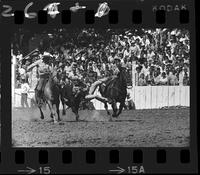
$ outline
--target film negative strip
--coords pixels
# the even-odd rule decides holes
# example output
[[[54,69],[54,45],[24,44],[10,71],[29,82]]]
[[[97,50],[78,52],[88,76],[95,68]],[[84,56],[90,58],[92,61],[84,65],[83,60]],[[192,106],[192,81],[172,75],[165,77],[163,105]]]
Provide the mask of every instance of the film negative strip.
[[[1,103],[0,134],[0,174],[121,174],[162,173],[198,173],[197,145],[196,62],[195,2],[184,0],[120,0],[98,1],[86,0],[76,1],[72,0],[66,1],[33,1],[4,1],[0,2],[1,13],[0,18]]]

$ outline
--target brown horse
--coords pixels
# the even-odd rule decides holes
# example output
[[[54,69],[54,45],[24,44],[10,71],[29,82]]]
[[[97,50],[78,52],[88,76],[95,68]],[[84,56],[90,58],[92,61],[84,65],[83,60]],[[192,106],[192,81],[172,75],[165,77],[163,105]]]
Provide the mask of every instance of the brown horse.
[[[107,103],[104,103],[104,106],[106,110],[108,115],[110,116],[110,120],[112,120],[112,118],[113,117],[117,117],[120,115],[125,104],[125,100],[127,95],[127,84],[125,72],[124,68],[121,68],[119,73],[118,74],[116,78],[110,80],[110,79],[104,84],[106,85],[105,87],[102,83],[99,87],[99,90],[102,96],[110,100],[111,101],[111,105],[113,110],[113,113],[111,118],[110,112],[109,112]],[[116,103],[119,102],[120,104],[119,109],[118,111]]]
[[[44,87],[43,95],[42,98],[39,94],[37,89],[35,89],[35,96],[36,102],[40,111],[41,117],[41,119],[44,119],[44,115],[42,109],[41,99],[41,97],[43,101],[48,104],[51,114],[50,116],[53,120],[55,124],[58,121],[60,121],[59,109],[60,99],[60,89],[57,78],[57,74],[56,72],[52,72],[47,79],[47,82],[45,86]],[[56,116],[57,114],[57,118]]]

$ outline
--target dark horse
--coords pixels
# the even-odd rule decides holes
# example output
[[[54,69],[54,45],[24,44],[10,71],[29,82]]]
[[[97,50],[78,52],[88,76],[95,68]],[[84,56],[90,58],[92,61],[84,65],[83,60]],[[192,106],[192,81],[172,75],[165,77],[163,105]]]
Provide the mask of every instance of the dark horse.
[[[61,89],[61,100],[63,107],[63,115],[67,114],[66,113],[66,105],[70,108],[71,108],[73,113],[74,113],[76,117],[76,121],[80,120],[79,119],[79,115],[78,112],[80,105],[81,101],[83,101],[86,95],[86,91],[82,91],[82,90],[75,95],[73,91],[73,84],[69,81],[67,81],[63,87]]]
[[[54,123],[56,123],[58,118],[58,121],[60,121],[59,108],[60,98],[60,89],[57,78],[56,74],[57,74],[56,72],[52,72],[47,79],[47,82],[45,86],[44,85],[43,97],[39,96],[38,90],[36,88],[35,91],[35,96],[36,102],[40,111],[41,117],[41,119],[44,119],[44,115],[42,109],[41,99],[41,97],[43,101],[48,104],[51,113],[50,117],[53,119]],[[56,116],[57,113],[57,118]]]
[[[102,83],[99,87],[99,90],[102,96],[110,100],[112,105],[113,113],[111,118],[111,116],[109,111],[108,108],[107,103],[104,103],[104,106],[106,110],[108,115],[110,116],[110,121],[111,119],[112,121],[112,117],[118,117],[120,115],[125,104],[125,100],[127,95],[127,84],[125,72],[124,68],[121,68],[119,73],[118,74],[116,78],[110,80],[110,79],[105,83],[105,87]],[[118,111],[116,102],[119,102],[120,104],[119,109]]]

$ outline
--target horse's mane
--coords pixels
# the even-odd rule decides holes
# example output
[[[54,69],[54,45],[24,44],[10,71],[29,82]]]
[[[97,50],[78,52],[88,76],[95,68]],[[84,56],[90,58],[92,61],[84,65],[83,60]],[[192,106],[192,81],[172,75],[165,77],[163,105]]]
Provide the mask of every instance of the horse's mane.
[[[49,75],[48,81],[54,84],[55,84],[59,83],[57,82],[58,80],[58,76],[57,78],[58,74],[56,70],[54,70],[52,71],[51,72]]]
[[[118,75],[117,74],[117,79],[116,77],[115,81],[120,83],[122,84],[120,85],[126,86],[127,85],[127,81],[125,73],[125,69],[123,68],[122,67]],[[124,83],[121,83],[122,81]]]

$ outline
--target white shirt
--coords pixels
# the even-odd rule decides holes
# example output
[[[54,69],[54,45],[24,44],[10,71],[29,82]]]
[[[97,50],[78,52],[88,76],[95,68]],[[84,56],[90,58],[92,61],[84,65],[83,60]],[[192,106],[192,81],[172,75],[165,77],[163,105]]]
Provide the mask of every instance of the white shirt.
[[[109,62],[113,62],[114,61],[114,57],[110,56],[109,55],[108,60]]]
[[[150,43],[149,39],[146,39],[145,43],[145,47],[149,46],[150,44]]]
[[[165,78],[161,77],[160,80],[161,85],[162,84],[166,84],[168,82],[168,78],[166,76]]]
[[[149,73],[149,68],[147,66],[147,69],[144,65],[141,71],[142,74],[143,72],[146,77]]]
[[[19,68],[19,71],[20,75],[24,75],[26,72],[24,68]]]
[[[123,57],[130,57],[130,53],[127,49],[126,51],[125,49]]]
[[[23,83],[21,86],[21,93],[26,94],[27,94],[30,89],[29,85],[27,84],[29,83]]]

